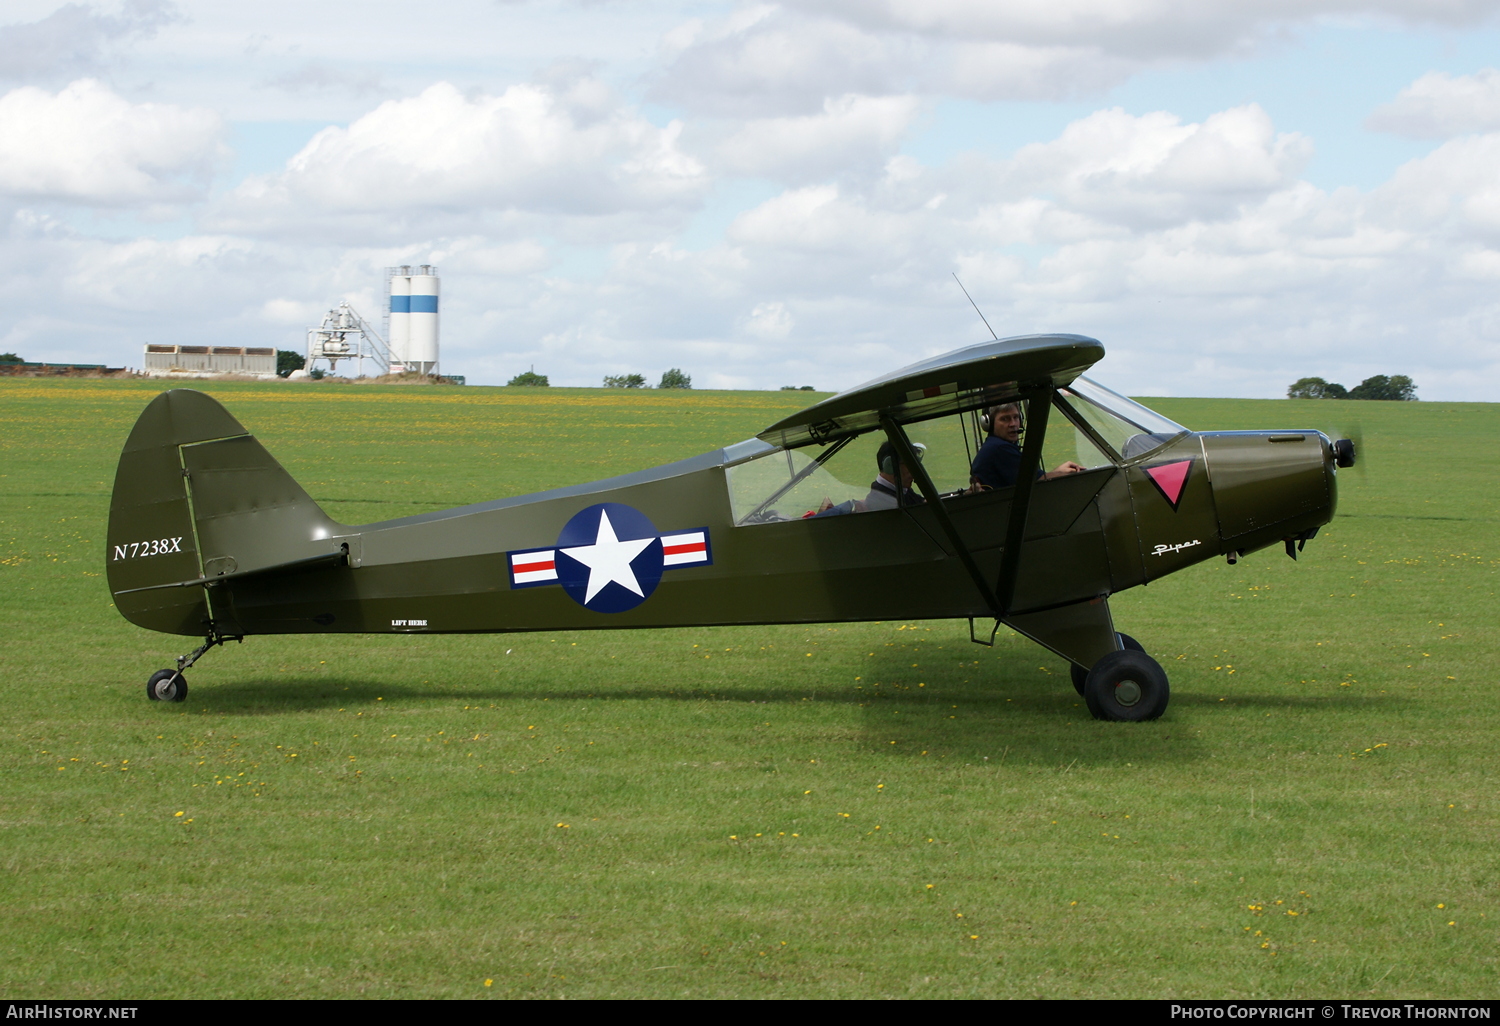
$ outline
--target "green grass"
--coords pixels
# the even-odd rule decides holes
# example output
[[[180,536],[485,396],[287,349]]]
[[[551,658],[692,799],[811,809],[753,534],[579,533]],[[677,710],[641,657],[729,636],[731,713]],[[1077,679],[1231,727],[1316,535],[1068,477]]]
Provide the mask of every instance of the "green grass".
[[[0,381],[0,609],[5,625],[5,729],[0,741],[0,989],[12,997],[691,996],[1491,997],[1495,990],[1499,918],[1494,690],[1500,405],[1158,400],[1156,408],[1196,428],[1363,427],[1364,467],[1342,474],[1340,515],[1293,564],[1276,550],[1198,567],[1113,600],[1117,624],[1143,641],[1172,674],[1173,705],[1156,724],[1092,722],[1055,657],[1003,631],[994,651],[969,645],[962,622],[474,637],[255,638],[204,657],[185,706],[146,702],[144,679],[191,643],[134,629],[114,613],[102,579],[103,532],[114,463],[127,429],[156,389],[137,383]],[[738,440],[809,400],[805,394],[218,385],[210,387],[335,516],[358,523],[630,471]]]

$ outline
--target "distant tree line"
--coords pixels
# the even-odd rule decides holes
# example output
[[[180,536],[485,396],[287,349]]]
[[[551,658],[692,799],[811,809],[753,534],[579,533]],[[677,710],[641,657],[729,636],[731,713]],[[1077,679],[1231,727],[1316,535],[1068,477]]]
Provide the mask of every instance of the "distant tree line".
[[[644,375],[637,373],[605,376],[602,385],[607,388],[651,388]],[[689,389],[693,386],[691,377],[678,368],[670,368],[662,374],[660,381],[656,387],[660,389]],[[533,366],[530,370],[517,375],[506,383],[510,386],[548,387],[550,383],[547,375],[537,374]]]
[[[1417,400],[1416,386],[1410,377],[1403,375],[1376,375],[1366,379],[1352,389],[1347,389],[1341,384],[1327,381],[1319,377],[1307,377],[1300,379],[1289,387],[1287,397],[1295,399],[1339,399],[1413,401]]]
[[[814,387],[810,385],[798,386],[781,386],[779,390],[786,391],[794,391],[798,390],[803,391],[815,391]]]
[[[646,378],[637,372],[629,374],[605,376],[603,380],[604,388],[649,388]],[[671,368],[664,372],[656,388],[663,389],[691,389],[691,377],[678,368]]]

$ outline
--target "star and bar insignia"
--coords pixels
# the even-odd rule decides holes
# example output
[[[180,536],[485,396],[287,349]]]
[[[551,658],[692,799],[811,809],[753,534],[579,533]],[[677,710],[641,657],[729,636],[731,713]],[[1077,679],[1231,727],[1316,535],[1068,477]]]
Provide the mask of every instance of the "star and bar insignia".
[[[595,612],[615,613],[627,611],[644,602],[654,592],[665,570],[713,564],[708,527],[661,534],[644,513],[621,503],[601,503],[584,509],[567,521],[554,547],[511,551],[507,553],[511,587],[516,589],[558,584],[579,604]]]

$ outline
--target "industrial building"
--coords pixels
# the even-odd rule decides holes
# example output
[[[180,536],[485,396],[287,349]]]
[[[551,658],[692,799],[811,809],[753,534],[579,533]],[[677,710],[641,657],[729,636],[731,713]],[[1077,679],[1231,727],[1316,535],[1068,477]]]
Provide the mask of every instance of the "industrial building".
[[[372,360],[382,374],[414,373],[430,377],[438,375],[439,349],[438,315],[439,279],[435,265],[405,265],[386,268],[386,304],[384,338],[345,299],[338,308],[329,310],[319,325],[308,330],[307,371],[312,370],[318,361],[327,361],[329,371],[336,371],[340,360],[354,360],[362,377],[366,358]]]
[[[205,374],[234,374],[272,377],[276,376],[276,350],[269,347],[244,347],[146,344],[144,355],[144,370],[148,375],[163,376],[174,373]]]

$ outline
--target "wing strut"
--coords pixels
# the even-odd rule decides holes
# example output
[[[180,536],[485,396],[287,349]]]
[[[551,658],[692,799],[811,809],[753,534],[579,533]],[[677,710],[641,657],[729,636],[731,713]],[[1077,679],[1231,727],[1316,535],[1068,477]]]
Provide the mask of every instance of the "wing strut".
[[[897,451],[900,463],[910,468],[918,487],[973,581],[981,596],[998,620],[1002,609],[996,601],[996,596],[960,535],[943,505],[940,494],[922,463],[916,456],[904,432],[895,421],[882,413],[880,419],[888,437]],[[899,498],[900,486],[898,468],[896,485]]]
[[[1044,387],[1026,393],[1028,421],[1006,533],[1000,572],[995,591],[1001,611],[1009,611],[1017,582],[1031,496],[1035,482],[1046,431],[1053,389]]]

